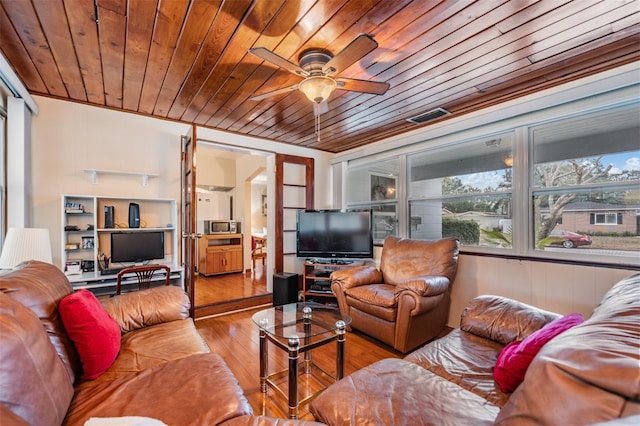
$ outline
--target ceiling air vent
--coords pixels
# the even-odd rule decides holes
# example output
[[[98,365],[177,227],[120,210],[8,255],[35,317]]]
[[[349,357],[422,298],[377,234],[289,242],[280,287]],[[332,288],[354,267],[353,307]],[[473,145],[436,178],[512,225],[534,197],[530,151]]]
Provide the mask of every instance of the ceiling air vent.
[[[441,117],[450,114],[450,112],[442,108],[436,108],[425,113],[406,119],[408,121],[417,124],[421,124]]]

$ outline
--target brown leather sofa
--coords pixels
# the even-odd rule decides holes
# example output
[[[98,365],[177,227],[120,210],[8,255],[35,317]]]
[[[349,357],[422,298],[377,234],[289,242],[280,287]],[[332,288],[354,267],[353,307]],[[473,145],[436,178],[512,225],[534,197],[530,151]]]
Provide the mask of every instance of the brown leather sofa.
[[[337,300],[341,311],[349,315],[352,319],[351,327],[361,331],[405,353],[434,338],[445,328],[449,313],[451,287],[457,270],[458,250],[458,241],[454,239],[445,239],[437,241],[424,241],[387,237],[384,242],[379,270],[372,266],[361,266],[333,272],[331,276],[331,288]]]
[[[611,288],[587,320],[557,336],[544,345],[528,368],[523,382],[510,394],[501,392],[493,379],[493,367],[502,348],[512,341],[522,339],[560,316],[515,301],[495,296],[481,296],[471,301],[462,314],[460,327],[416,350],[403,359],[385,359],[360,370],[332,385],[310,404],[310,410],[316,419],[330,425],[366,424],[371,425],[588,425],[596,424],[621,425],[640,424],[640,273],[619,282]]]
[[[10,272],[0,275],[0,419],[1,425],[82,425],[91,418],[134,416],[150,417],[171,425],[215,425],[219,424],[248,425],[303,424],[308,423],[252,415],[252,409],[232,373],[219,355],[212,353],[188,316],[189,300],[181,289],[172,286],[155,288],[116,296],[103,303],[108,313],[117,321],[122,333],[120,350],[114,364],[102,375],[93,381],[82,378],[82,366],[77,351],[65,331],[58,309],[59,302],[73,290],[65,275],[53,265],[33,261],[23,263]]]

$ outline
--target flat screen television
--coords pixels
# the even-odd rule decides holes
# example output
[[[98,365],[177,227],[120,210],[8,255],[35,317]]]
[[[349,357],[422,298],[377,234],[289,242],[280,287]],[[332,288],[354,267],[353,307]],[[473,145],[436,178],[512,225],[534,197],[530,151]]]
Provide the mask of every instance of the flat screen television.
[[[142,231],[140,232],[117,232],[111,233],[111,262],[118,262],[122,263],[129,262],[139,263],[156,259],[163,259],[165,256],[164,232],[154,231]]]
[[[372,221],[372,210],[299,210],[297,216],[297,256],[302,257],[333,258],[373,258]]]

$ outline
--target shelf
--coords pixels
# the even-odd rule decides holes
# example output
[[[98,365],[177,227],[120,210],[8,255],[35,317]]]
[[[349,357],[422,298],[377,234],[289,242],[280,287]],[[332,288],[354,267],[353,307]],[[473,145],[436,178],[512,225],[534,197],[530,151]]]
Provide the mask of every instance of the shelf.
[[[84,169],[84,172],[91,175],[91,179],[93,184],[98,184],[98,176],[101,174],[105,175],[109,174],[109,175],[132,176],[141,177],[143,186],[147,186],[148,182],[150,178],[158,177],[160,175],[151,173],[139,172],[118,171],[112,170],[88,169]]]
[[[331,259],[307,259],[304,264],[303,289],[304,302],[309,301],[315,298],[322,298],[324,303],[330,303],[334,304],[336,299],[334,295],[326,284],[331,282],[330,273],[338,270],[352,268],[352,267],[361,265],[365,262],[358,260],[340,261],[340,263]],[[321,290],[311,289],[312,286],[327,288],[327,290]]]
[[[306,294],[311,296],[330,297],[335,298],[335,297],[331,291],[320,291],[308,290],[306,293]]]
[[[117,232],[137,232],[160,231],[173,231],[176,229],[173,227],[147,227],[143,228],[99,228],[95,230],[98,232],[110,232],[108,233]]]

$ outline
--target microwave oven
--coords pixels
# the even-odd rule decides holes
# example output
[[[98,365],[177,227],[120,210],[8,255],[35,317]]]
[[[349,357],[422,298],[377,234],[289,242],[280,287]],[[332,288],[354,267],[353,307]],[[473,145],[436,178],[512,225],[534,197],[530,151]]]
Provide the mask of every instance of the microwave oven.
[[[204,234],[231,234],[240,232],[240,226],[238,222],[234,220],[204,220]]]

